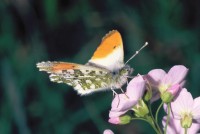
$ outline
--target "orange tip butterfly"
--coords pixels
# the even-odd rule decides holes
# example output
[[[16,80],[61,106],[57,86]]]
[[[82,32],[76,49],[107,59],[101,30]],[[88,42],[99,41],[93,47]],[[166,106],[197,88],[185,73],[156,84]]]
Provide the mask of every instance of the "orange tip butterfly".
[[[139,49],[125,64],[124,61],[124,54],[122,38],[120,34],[117,30],[112,30],[103,38],[101,43],[97,49],[94,53],[91,59],[84,65],[77,64],[75,63],[50,61],[37,63],[37,67],[39,68],[39,71],[45,71],[51,75],[49,75],[51,82],[64,83],[73,87],[80,95],[84,95],[89,94],[93,92],[111,89],[112,90],[119,89],[128,81],[127,78],[132,74],[133,70],[127,63],[134,57],[139,53],[139,51],[143,49],[148,43],[146,42],[144,46]]]

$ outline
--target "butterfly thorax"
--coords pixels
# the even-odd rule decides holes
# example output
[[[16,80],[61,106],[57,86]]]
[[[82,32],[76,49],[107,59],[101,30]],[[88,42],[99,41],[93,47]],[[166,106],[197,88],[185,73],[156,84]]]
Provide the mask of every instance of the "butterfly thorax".
[[[112,73],[111,88],[114,89],[118,89],[122,87],[127,81],[127,77],[131,75],[133,71],[133,67],[132,69],[131,67],[127,65],[121,68],[121,69],[113,71]]]

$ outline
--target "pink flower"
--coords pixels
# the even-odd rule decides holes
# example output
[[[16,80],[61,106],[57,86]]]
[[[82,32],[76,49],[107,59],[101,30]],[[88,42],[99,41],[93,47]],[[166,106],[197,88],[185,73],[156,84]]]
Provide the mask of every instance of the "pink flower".
[[[160,94],[161,94],[162,100],[168,99],[171,101],[170,99],[171,99],[177,94],[183,85],[185,81],[184,80],[184,79],[187,74],[188,70],[185,66],[181,65],[176,65],[171,68],[168,73],[161,69],[155,69],[149,72],[145,77],[147,79],[151,86],[159,90]],[[157,90],[154,90],[153,93],[156,96],[153,96],[152,101],[153,101],[157,100],[160,96],[157,92]],[[172,98],[165,98],[167,97],[172,97]]]
[[[125,94],[120,94],[116,95],[112,102],[112,107],[109,116],[112,117],[117,117],[123,114],[129,110],[135,105],[136,105],[138,101],[143,95],[145,87],[145,82],[142,76],[138,76],[134,78],[133,78],[128,85]]]
[[[170,134],[184,134],[185,131],[184,128],[181,127],[180,120],[175,119],[171,117],[170,118],[169,123],[167,128],[167,132],[165,133]],[[188,127],[187,133],[190,134],[195,134],[199,131],[200,127],[200,124],[196,123],[192,123],[191,127],[189,129]],[[162,121],[163,126],[167,125],[166,124],[166,116],[165,116]]]
[[[194,99],[193,98],[190,92],[188,92],[186,88],[183,88],[177,97],[172,103],[171,101],[171,110],[174,118],[182,121],[182,126],[189,126],[190,124],[191,123],[195,121],[195,122],[199,122],[200,118],[200,97],[198,97]]]
[[[125,124],[129,123],[131,119],[130,116],[126,115],[124,115],[127,111],[132,109],[138,102],[142,97],[144,93],[145,87],[145,82],[142,76],[138,76],[134,78],[133,78],[128,85],[126,90],[125,94],[120,94],[116,95],[112,102],[112,107],[110,111],[109,116],[110,117],[109,122],[113,124]]]
[[[116,124],[120,124],[120,118],[118,117],[112,117],[114,118],[110,118],[108,121],[109,123]]]
[[[112,130],[108,129],[104,130],[103,134],[114,134]]]

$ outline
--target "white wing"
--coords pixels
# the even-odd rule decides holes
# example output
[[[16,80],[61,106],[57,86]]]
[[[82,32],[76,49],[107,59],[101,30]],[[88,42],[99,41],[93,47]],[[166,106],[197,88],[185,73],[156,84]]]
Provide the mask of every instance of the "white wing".
[[[124,66],[124,53],[122,39],[120,33],[116,30],[112,30],[114,31],[111,31],[107,34],[106,35],[102,40],[101,44],[100,45],[94,53],[92,57],[89,61],[88,64],[100,67],[105,68],[111,71],[118,70]]]

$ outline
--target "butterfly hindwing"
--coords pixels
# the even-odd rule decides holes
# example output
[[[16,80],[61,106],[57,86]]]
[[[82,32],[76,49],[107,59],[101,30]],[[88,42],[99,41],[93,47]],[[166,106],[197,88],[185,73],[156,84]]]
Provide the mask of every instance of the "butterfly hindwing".
[[[51,74],[49,75],[51,81],[59,83],[65,83],[69,85],[74,87],[74,89],[78,91],[79,94],[88,94],[95,91],[104,90],[110,88],[111,80],[111,74],[108,70],[90,66],[77,64],[65,62],[40,62],[42,63],[38,63],[37,66],[40,70],[41,71],[45,71]]]

